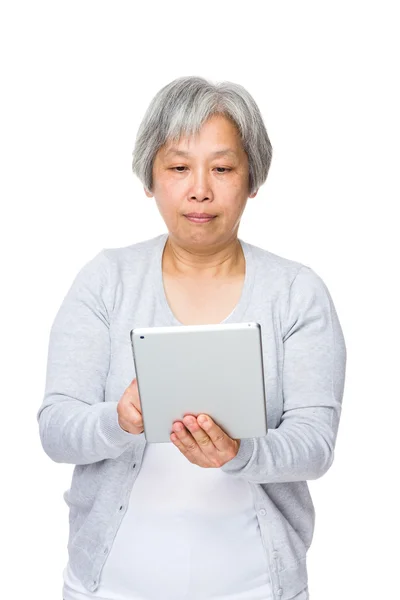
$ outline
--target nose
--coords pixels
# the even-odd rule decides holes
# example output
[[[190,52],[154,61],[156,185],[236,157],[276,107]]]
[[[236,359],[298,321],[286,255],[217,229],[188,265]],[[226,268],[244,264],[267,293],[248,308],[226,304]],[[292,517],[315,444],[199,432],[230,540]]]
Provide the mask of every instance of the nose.
[[[193,176],[192,183],[190,191],[190,198],[201,202],[205,200],[212,198],[212,193],[209,180],[207,174],[204,169],[198,169],[197,171],[193,171]]]

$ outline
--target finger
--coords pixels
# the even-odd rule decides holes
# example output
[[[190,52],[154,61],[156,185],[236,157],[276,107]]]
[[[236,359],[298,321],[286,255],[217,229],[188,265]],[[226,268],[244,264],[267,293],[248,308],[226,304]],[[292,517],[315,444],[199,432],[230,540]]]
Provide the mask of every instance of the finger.
[[[208,466],[219,467],[221,460],[221,454],[215,446],[210,438],[204,430],[199,425],[195,417],[189,416],[184,416],[183,421],[189,430],[188,436],[192,437],[197,447],[196,451],[193,451],[190,442],[183,434],[181,438],[183,446],[182,452],[186,454],[187,458],[193,462],[200,465],[204,464]]]
[[[176,439],[171,438],[179,448],[189,459],[194,461],[201,460],[202,456],[204,460],[203,454],[196,441],[184,425],[180,431],[175,428],[176,423],[174,423],[172,429]]]
[[[200,453],[200,456],[196,456],[194,452],[190,452],[188,449],[179,438],[177,433],[172,433],[170,437],[171,440],[181,453],[183,455],[193,464],[196,464],[203,467],[203,464],[206,459],[203,453]]]
[[[140,400],[137,382],[137,378],[134,378],[131,383],[125,391],[125,393],[130,403],[138,410],[140,414],[142,413]]]
[[[136,408],[135,401],[135,394],[130,390],[131,384],[125,391],[121,400],[118,404],[118,412],[121,419],[123,423],[123,428],[127,429],[133,426],[135,430],[143,431],[143,420],[142,413]]]
[[[199,425],[197,420],[194,416],[188,415],[183,418],[183,422],[189,431],[192,436],[196,441],[201,450],[208,448],[211,452],[213,444],[210,438],[204,429]],[[215,453],[215,446],[214,451]]]
[[[226,434],[222,428],[217,425],[209,415],[202,415],[197,416],[197,422],[199,425],[205,432],[212,443],[212,445],[208,444],[204,444],[205,451],[210,451],[210,449],[213,445],[219,452],[225,452],[231,448],[232,442],[231,438]]]
[[[118,412],[120,424],[122,428],[130,432],[135,434],[144,432],[143,422],[141,414],[132,406],[126,403],[125,403],[120,407],[118,407]]]
[[[128,402],[123,406],[125,407],[126,419],[128,420],[137,427],[143,427],[143,419],[142,415],[133,405]]]

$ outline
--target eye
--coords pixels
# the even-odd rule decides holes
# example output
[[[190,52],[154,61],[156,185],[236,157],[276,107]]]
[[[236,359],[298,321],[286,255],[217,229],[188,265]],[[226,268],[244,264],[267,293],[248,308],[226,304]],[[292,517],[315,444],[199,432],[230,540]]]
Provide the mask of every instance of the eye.
[[[218,167],[215,168],[225,171],[222,173],[219,171],[218,175],[219,174],[224,174],[226,173],[224,172],[229,172],[233,169],[230,168]],[[172,167],[171,171],[172,170],[181,169],[186,169],[186,167],[184,166],[175,166],[177,167]],[[185,172],[182,170],[178,170],[180,171],[175,171],[181,173]]]

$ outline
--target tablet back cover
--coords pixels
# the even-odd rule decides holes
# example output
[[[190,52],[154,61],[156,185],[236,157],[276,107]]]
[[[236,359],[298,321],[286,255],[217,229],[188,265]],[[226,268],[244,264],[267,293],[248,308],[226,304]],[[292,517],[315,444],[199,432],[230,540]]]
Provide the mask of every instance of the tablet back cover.
[[[246,322],[245,323],[137,328],[130,332],[133,356],[142,411],[146,442],[170,442],[173,421],[182,419],[186,414],[208,414],[231,438],[261,437],[267,435],[267,419],[261,329],[260,323]]]

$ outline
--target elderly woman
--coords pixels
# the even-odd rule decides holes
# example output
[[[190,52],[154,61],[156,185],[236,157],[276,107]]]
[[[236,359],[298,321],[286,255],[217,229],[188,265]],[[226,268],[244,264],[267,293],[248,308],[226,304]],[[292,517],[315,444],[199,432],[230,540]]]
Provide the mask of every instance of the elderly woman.
[[[267,177],[273,151],[257,105],[243,86],[228,82],[214,84],[200,77],[180,77],[161,89],[152,100],[138,132],[132,169],[142,182],[147,196],[154,199],[169,232],[125,247],[103,249],[79,270],[57,313],[50,334],[45,395],[37,415],[42,446],[52,461],[75,464],[71,485],[63,496],[69,508],[68,563],[64,571],[64,600],[206,600],[305,600],[309,598],[306,556],[313,537],[315,513],[307,482],[321,477],[332,464],[344,389],[346,350],[343,334],[330,293],[321,278],[308,266],[270,252],[238,238],[238,228],[248,198],[254,198]],[[146,444],[129,334],[133,327],[246,322],[260,322],[266,373],[266,392],[269,429],[268,436],[233,440],[214,422],[212,413],[204,423],[200,414],[171,423],[171,444]]]

